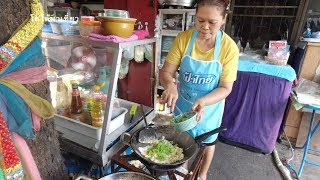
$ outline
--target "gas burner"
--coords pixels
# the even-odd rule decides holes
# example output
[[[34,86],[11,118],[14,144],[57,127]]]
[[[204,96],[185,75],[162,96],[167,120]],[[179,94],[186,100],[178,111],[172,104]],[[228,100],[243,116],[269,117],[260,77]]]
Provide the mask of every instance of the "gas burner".
[[[112,156],[111,161],[111,172],[114,173],[119,172],[121,168],[128,170],[126,171],[131,171],[144,173],[152,176],[156,178],[157,179],[162,176],[166,175],[168,176],[170,180],[176,180],[178,175],[179,176],[186,180],[195,180],[198,174],[203,160],[204,154],[204,150],[205,146],[201,146],[200,150],[198,152],[195,156],[195,158],[189,161],[191,165],[189,169],[187,169],[187,173],[183,172],[181,172],[180,168],[174,169],[162,169],[155,166],[151,166],[147,163],[145,162],[141,162],[137,155],[135,153],[127,154],[126,153],[129,146],[125,145],[114,155]],[[146,168],[141,167],[137,167],[131,164],[132,161],[140,161],[145,167]]]

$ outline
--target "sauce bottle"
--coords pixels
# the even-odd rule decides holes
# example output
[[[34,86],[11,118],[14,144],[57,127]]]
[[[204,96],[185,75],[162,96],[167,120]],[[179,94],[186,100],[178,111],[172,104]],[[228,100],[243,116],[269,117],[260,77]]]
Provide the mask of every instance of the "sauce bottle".
[[[76,114],[80,114],[82,111],[82,101],[80,95],[79,89],[78,88],[78,84],[76,83],[72,83],[72,91],[71,108],[71,113]]]

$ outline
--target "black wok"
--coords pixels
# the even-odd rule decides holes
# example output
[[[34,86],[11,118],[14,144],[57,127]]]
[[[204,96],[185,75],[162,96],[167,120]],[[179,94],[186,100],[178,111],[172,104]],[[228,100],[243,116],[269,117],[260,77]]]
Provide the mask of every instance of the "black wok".
[[[103,180],[156,180],[156,179],[148,175],[142,173],[136,172],[132,172],[126,171],[128,172],[119,172],[111,174],[108,175],[100,179]]]
[[[122,136],[124,143],[132,147],[134,152],[144,164],[155,170],[164,170],[175,169],[179,167],[184,163],[193,157],[199,150],[203,140],[212,135],[221,132],[227,129],[223,127],[220,127],[209,132],[201,135],[195,138],[194,138],[186,132],[178,130],[172,126],[160,126],[156,127],[144,127],[140,129],[135,132],[130,136],[128,133],[124,133]],[[138,147],[143,147],[146,145],[139,142],[139,134],[141,130],[147,128],[152,128],[155,132],[158,138],[164,137],[166,140],[171,141],[179,147],[183,149],[184,158],[177,162],[169,164],[162,164],[154,162],[147,158],[142,155]]]

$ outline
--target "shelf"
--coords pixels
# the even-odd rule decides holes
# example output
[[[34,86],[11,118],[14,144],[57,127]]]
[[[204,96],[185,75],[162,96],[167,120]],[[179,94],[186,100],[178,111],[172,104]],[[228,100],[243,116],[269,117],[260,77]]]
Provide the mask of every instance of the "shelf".
[[[170,50],[165,50],[163,49],[160,51],[168,53]]]
[[[162,36],[174,36],[175,37],[176,36],[181,32],[183,31],[173,30],[162,30],[161,33]]]
[[[79,11],[79,9],[75,9],[71,7],[48,7],[48,10],[63,11],[68,10]]]
[[[195,13],[196,11],[196,9],[158,9],[160,13],[161,12],[163,14],[179,14],[188,13],[186,12],[191,13]]]
[[[86,45],[104,47],[123,48],[136,46],[139,45],[148,44],[156,42],[156,38],[151,38],[126,42],[119,43],[109,42],[94,41],[87,38],[81,37],[80,35],[72,36],[61,35],[57,34],[49,33],[42,33],[42,38],[55,39],[57,40],[68,41],[79,43]]]
[[[99,142],[87,136],[79,134],[72,132],[62,134],[62,144],[63,150],[73,153],[79,156],[101,165],[108,161],[108,156],[106,157],[105,162],[101,162],[101,157],[97,153],[97,147],[96,147]],[[125,121],[123,125],[109,135],[106,141],[106,154],[110,154],[117,145],[116,144],[120,141],[120,137],[123,132],[133,132],[137,129],[143,127],[144,125],[143,117],[141,112],[139,109],[134,117],[131,124],[129,122],[131,117],[128,112],[125,117]],[[153,109],[144,105],[144,109],[146,114],[147,121],[150,122],[154,117]],[[126,100],[118,99],[120,103],[120,106],[126,108],[130,112],[130,107],[134,104],[139,105],[135,103]]]
[[[295,18],[295,16],[291,15],[254,15],[240,14],[233,14],[233,16],[246,17],[263,17],[278,18],[282,18],[280,17],[287,18]]]
[[[297,6],[254,6],[240,5],[236,5],[233,7],[238,8],[274,8],[289,9],[296,9],[299,7]]]

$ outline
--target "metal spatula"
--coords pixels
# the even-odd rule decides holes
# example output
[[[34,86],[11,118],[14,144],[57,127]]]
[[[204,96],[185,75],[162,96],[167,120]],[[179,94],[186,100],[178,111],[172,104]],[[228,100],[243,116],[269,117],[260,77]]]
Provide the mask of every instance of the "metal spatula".
[[[143,106],[141,103],[140,107],[143,117],[146,127],[139,132],[138,142],[139,141],[141,143],[149,144],[158,139],[155,131],[152,127],[149,127],[149,126],[146,119],[143,107]]]

